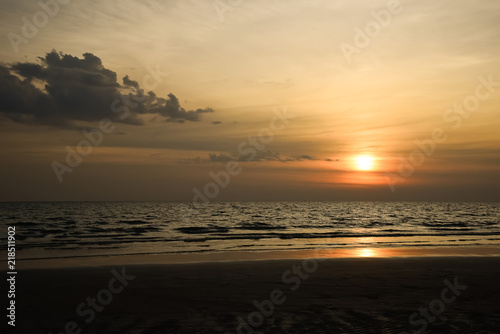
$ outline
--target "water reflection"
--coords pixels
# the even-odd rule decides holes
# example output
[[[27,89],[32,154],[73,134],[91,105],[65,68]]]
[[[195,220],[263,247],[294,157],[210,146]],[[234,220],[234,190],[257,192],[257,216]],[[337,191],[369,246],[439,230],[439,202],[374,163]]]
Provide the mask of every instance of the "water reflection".
[[[319,250],[315,252],[315,257],[324,258],[350,258],[367,257],[365,258],[374,257],[387,257],[394,256],[392,250],[388,249],[378,248],[358,248],[354,249],[337,249],[323,250]]]
[[[375,249],[367,248],[363,248],[365,249],[361,249],[355,250],[357,254],[356,255],[360,257],[373,257],[377,255],[377,251]]]

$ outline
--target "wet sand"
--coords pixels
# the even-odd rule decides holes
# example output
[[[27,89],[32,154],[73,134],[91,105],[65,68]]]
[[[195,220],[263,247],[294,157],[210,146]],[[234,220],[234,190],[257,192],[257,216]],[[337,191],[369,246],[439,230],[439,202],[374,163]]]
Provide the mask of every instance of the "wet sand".
[[[425,329],[426,333],[498,333],[500,326],[500,257],[471,257],[339,258],[318,260],[292,259],[175,264],[119,264],[111,266],[83,266],[72,268],[23,269],[18,272],[16,286],[16,330],[7,327],[8,333],[214,333],[412,333]]]

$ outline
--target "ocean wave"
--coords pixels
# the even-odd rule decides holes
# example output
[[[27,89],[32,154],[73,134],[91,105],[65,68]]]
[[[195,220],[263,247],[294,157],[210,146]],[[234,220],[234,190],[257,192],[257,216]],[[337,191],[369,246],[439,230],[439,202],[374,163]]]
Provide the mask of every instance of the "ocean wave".
[[[235,227],[235,229],[242,230],[281,230],[286,229],[288,228],[284,226],[272,225],[267,223],[261,222],[254,222],[252,223],[244,223],[239,225]]]
[[[229,232],[229,229],[224,227],[211,226],[209,227],[181,227],[174,229],[182,233],[187,234],[197,234],[218,233],[225,233]]]
[[[121,220],[117,223],[124,224],[134,224],[132,225],[141,224],[148,224],[152,223],[150,221],[136,220]]]
[[[41,248],[60,250],[63,255],[70,248],[85,252],[96,247],[122,247],[124,251],[163,250],[178,252],[221,250],[231,247],[235,249],[260,249],[265,248],[282,249],[295,248],[305,244],[337,245],[344,244],[348,247],[358,245],[359,238],[366,238],[367,245],[402,246],[408,242],[414,245],[433,245],[437,243],[470,244],[472,238],[479,244],[500,244],[498,236],[500,236],[499,203],[401,203],[319,202],[243,203],[212,203],[204,207],[202,213],[190,215],[189,222],[183,216],[178,203],[105,203],[74,203],[0,203],[0,224],[16,226],[16,240],[22,241],[20,252]]]

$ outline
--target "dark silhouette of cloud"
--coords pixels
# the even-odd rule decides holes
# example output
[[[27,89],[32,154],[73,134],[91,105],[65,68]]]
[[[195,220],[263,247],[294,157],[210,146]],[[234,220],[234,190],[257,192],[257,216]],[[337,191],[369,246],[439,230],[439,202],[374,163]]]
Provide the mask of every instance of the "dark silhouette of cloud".
[[[146,113],[150,113],[159,114],[167,118],[167,121],[176,122],[182,123],[187,120],[190,121],[199,121],[200,117],[200,114],[204,113],[213,112],[211,108],[191,110],[187,111],[181,107],[178,98],[172,94],[168,94],[168,99],[159,98],[153,93],[151,91],[149,97],[151,100],[149,104],[150,108],[143,111]]]
[[[75,121],[95,122],[107,118],[115,122],[139,125],[143,124],[139,114],[156,114],[164,117],[166,121],[182,123],[186,121],[199,121],[202,113],[214,112],[211,108],[188,110],[182,108],[177,97],[171,93],[165,98],[158,97],[153,91],[145,93],[137,81],[131,80],[128,75],[124,77],[121,85],[117,80],[117,74],[104,67],[100,58],[90,53],[83,54],[83,58],[57,52],[53,50],[44,57],[39,57],[40,63],[17,63],[8,67],[0,64],[0,115],[19,123],[28,124],[42,124],[65,128],[75,128]]]
[[[131,80],[129,78],[127,74],[123,79],[123,84],[127,86],[136,87],[134,88],[139,88],[139,85],[137,81]]]
[[[234,157],[229,155],[223,154],[210,153],[209,156],[209,161],[212,162],[226,162],[231,161],[236,159]]]
[[[269,161],[288,162],[309,160],[312,161],[320,160],[321,159],[316,159],[309,155],[289,156],[283,155],[270,149],[266,149],[261,151],[255,151],[255,154],[251,160],[249,160],[247,155],[228,154],[222,153],[209,153],[208,159],[197,157],[189,159],[185,159],[179,160],[180,163],[187,164],[201,164],[219,162],[225,163],[230,161],[247,162]]]

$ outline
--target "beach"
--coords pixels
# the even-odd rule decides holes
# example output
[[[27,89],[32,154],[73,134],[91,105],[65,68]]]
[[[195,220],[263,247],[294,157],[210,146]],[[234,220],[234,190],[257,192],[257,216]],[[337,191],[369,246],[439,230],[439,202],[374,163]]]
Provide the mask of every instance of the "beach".
[[[10,284],[8,300],[16,305],[6,312],[15,319],[15,328],[4,321],[2,333],[51,334],[121,333],[142,334],[167,333],[398,333],[498,333],[500,322],[498,280],[500,273],[498,203],[473,203],[347,202],[215,203],[206,207],[197,215],[185,216],[190,206],[184,203],[123,203],[119,202],[51,203],[25,203],[3,203],[0,220],[13,231],[11,236],[15,254],[4,247],[0,251],[1,258],[16,257],[11,269],[18,274],[5,274]]]
[[[0,258],[3,263],[3,310],[0,334],[404,334],[427,333],[500,334],[500,190],[500,1],[322,0],[209,0],[174,1],[170,0],[12,0],[0,2],[0,113]]]
[[[73,266],[42,265],[37,268],[20,270],[17,276],[16,309],[17,314],[15,331],[8,327],[7,333],[262,333],[415,333],[420,330],[429,333],[498,333],[500,321],[498,278],[500,274],[500,258],[496,256],[413,256],[403,257],[347,257],[312,259],[307,258],[179,263],[148,263],[116,261],[107,265],[101,262],[91,266],[91,260],[80,264],[76,259]]]

